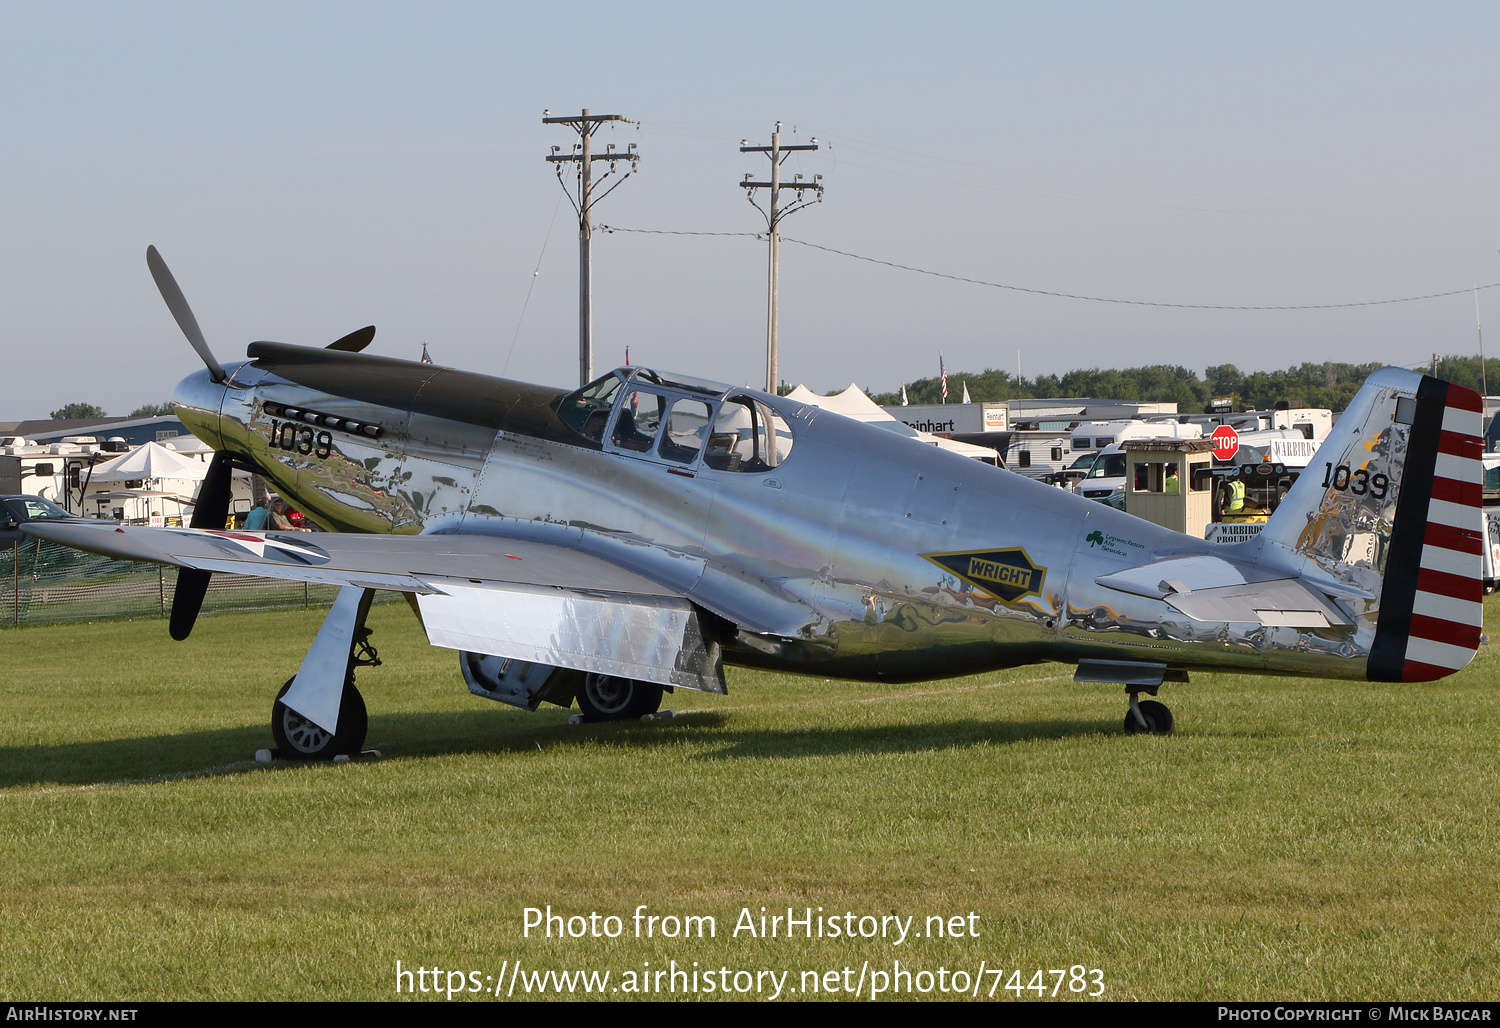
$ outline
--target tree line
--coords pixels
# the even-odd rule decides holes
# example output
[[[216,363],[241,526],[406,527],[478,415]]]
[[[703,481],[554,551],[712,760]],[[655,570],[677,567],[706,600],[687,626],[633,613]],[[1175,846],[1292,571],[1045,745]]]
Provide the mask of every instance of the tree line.
[[[1151,402],[1175,402],[1182,413],[1201,413],[1216,399],[1227,398],[1235,409],[1271,409],[1284,400],[1292,407],[1325,408],[1342,412],[1368,376],[1383,366],[1379,363],[1306,362],[1284,370],[1246,372],[1229,363],[1208,367],[1201,377],[1190,369],[1170,364],[1121,369],[1084,369],[1020,380],[1005,370],[988,369],[980,373],[950,372],[948,403],[959,402],[966,384],[973,402],[1036,398],[1091,398]],[[1480,391],[1483,384],[1500,392],[1500,359],[1485,359],[1483,383],[1478,356],[1447,356],[1435,361],[1435,376]],[[905,384],[909,404],[941,403],[941,378],[933,377]],[[882,405],[901,404],[900,391],[871,394]],[[1434,373],[1432,365],[1417,370]]]
[[[103,408],[87,403],[73,402],[49,413],[49,418],[53,420],[67,420],[91,418],[103,418],[109,416]],[[141,418],[173,414],[173,410],[170,402],[158,404],[148,404],[138,407],[129,414],[129,418]]]
[[[1181,413],[1202,413],[1214,399],[1227,398],[1235,408],[1271,409],[1284,400],[1292,407],[1325,408],[1341,412],[1369,375],[1384,365],[1377,363],[1306,362],[1284,370],[1245,372],[1230,364],[1209,366],[1203,376],[1182,366],[1156,365],[1122,369],[1084,369],[1020,380],[1007,371],[991,369],[979,373],[955,372],[949,374],[949,402],[959,402],[965,384],[974,402],[1035,398],[1091,398],[1151,402],[1176,402]],[[1484,393],[1492,381],[1500,393],[1500,358],[1486,358],[1482,375],[1478,355],[1438,357],[1433,364],[1417,369]],[[905,384],[910,404],[942,403],[940,378],[934,377]],[[52,419],[106,417],[105,410],[91,404],[71,403],[50,413]],[[130,412],[132,418],[172,414],[171,403],[146,404]],[[901,400],[900,391],[870,394],[881,405],[899,405]]]

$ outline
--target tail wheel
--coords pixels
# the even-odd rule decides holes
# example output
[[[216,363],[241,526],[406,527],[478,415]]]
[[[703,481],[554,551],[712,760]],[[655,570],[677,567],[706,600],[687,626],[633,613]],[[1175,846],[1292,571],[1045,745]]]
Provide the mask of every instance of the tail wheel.
[[[638,718],[657,711],[662,701],[663,691],[662,686],[639,680],[590,673],[585,676],[576,693],[580,710],[588,720],[613,720]]]
[[[366,706],[351,677],[346,681],[341,700],[337,733],[330,733],[285,705],[281,700],[295,679],[295,675],[280,690],[273,706],[272,733],[280,756],[286,759],[309,760],[328,760],[340,754],[357,754],[362,747],[367,733],[368,721]]]

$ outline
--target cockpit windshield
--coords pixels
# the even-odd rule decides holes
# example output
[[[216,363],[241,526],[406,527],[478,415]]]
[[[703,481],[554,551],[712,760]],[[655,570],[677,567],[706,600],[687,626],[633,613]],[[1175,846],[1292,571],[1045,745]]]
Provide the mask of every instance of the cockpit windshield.
[[[622,379],[613,372],[562,398],[558,410],[558,415],[563,422],[593,442],[601,442],[615,396],[622,384]]]

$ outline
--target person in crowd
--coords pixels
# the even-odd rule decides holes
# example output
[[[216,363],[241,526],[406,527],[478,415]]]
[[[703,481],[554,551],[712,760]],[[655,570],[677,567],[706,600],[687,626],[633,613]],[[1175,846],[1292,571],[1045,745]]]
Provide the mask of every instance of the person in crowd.
[[[266,531],[269,521],[269,512],[267,508],[265,498],[257,499],[253,507],[246,517],[244,529],[248,531]]]

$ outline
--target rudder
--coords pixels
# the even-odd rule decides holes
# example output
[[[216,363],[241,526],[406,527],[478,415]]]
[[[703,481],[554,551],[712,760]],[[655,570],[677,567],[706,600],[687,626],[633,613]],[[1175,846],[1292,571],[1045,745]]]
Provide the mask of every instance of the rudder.
[[[1375,639],[1368,666],[1368,678],[1379,681],[1427,681],[1443,677],[1465,667],[1479,646],[1483,620],[1483,586],[1481,574],[1482,516],[1482,400],[1473,390],[1424,376],[1417,394],[1402,493],[1398,504]]]
[[[1291,564],[1306,583],[1363,604],[1361,622],[1374,632],[1364,637],[1369,648],[1365,677],[1378,681],[1426,681],[1446,676],[1466,666],[1479,645],[1483,616],[1481,566],[1482,402],[1475,391],[1402,369],[1385,368],[1366,382],[1266,527],[1260,545],[1275,550],[1274,564]]]

